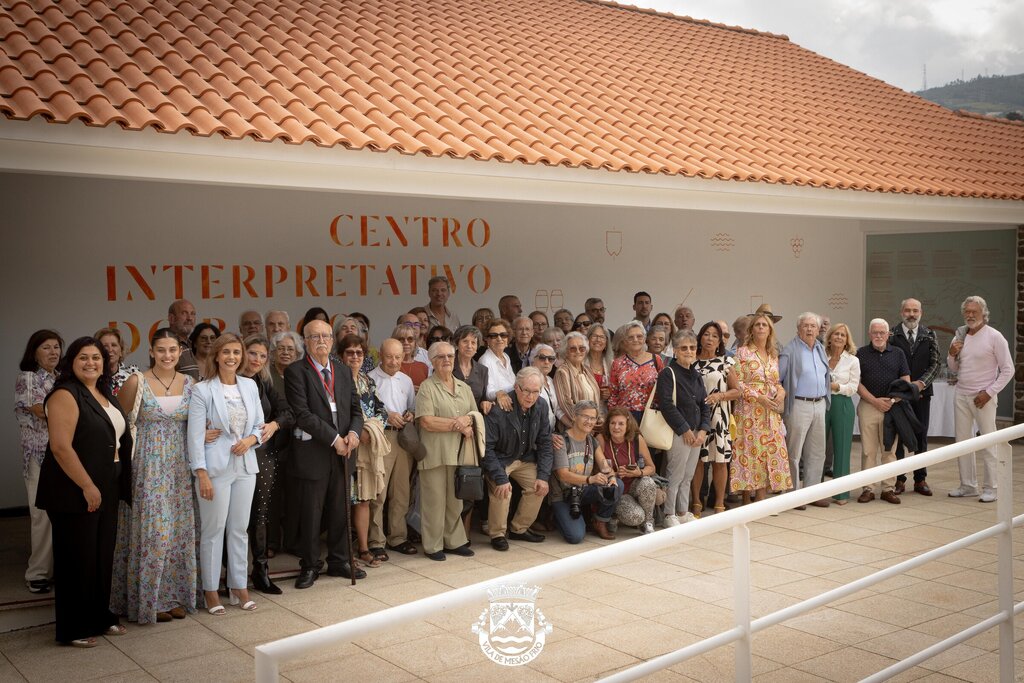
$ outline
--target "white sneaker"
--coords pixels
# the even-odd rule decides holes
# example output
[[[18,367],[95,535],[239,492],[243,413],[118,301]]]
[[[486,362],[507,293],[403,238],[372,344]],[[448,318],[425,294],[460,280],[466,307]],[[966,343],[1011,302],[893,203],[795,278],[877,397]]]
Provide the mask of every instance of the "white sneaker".
[[[641,534],[644,535],[649,534],[654,532],[654,526],[653,522],[644,522],[641,527]]]
[[[982,493],[979,499],[979,502],[986,503],[995,502],[997,499],[997,493],[995,489],[985,488]]]
[[[961,497],[973,497],[979,495],[976,487],[970,486],[962,485],[954,489],[949,491],[947,496],[956,498]]]
[[[664,527],[667,528],[678,526],[681,522],[678,516],[674,515],[666,515],[664,521]]]
[[[685,523],[694,521],[698,518],[691,512],[687,512],[681,519],[681,523]]]

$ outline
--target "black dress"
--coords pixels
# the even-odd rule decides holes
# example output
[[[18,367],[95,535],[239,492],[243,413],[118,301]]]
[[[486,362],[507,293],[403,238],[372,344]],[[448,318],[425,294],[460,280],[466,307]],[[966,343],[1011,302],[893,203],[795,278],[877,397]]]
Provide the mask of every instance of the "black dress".
[[[119,442],[115,444],[115,428],[105,411],[88,389],[76,381],[57,385],[54,391],[67,390],[79,406],[79,416],[71,446],[102,497],[100,509],[90,513],[81,489],[63,470],[48,445],[41,468],[36,506],[47,511],[52,526],[54,571],[58,587],[55,597],[56,641],[64,643],[101,635],[111,626],[118,623],[118,618],[109,608],[113,558],[116,536],[119,499],[131,502],[131,456],[132,438],[127,427]],[[110,403],[121,411],[117,402],[108,396]],[[119,454],[120,462],[114,463],[115,452]]]

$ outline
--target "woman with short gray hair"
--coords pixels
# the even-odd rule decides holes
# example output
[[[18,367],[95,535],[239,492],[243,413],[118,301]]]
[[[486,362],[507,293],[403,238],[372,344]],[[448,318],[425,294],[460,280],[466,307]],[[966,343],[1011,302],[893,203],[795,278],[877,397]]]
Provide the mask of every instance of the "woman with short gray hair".
[[[558,402],[564,412],[559,419],[564,428],[572,427],[575,418],[574,408],[581,400],[600,402],[601,390],[592,372],[585,366],[584,361],[589,348],[585,336],[579,332],[570,332],[566,337],[562,352],[563,363],[556,371],[553,381]],[[597,427],[601,424],[599,411]]]
[[[270,341],[271,376],[275,390],[283,396],[285,392],[284,387],[284,372],[289,365],[305,356],[305,351],[302,337],[295,332],[289,330],[273,335]]]
[[[666,472],[669,482],[664,510],[666,528],[696,519],[689,509],[690,484],[698,462],[700,451],[711,429],[711,408],[705,401],[706,393],[702,377],[692,366],[696,360],[697,348],[697,337],[691,329],[687,328],[676,333],[673,338],[674,360],[657,375],[656,395],[659,407],[665,420],[673,431],[673,440],[666,457]]]

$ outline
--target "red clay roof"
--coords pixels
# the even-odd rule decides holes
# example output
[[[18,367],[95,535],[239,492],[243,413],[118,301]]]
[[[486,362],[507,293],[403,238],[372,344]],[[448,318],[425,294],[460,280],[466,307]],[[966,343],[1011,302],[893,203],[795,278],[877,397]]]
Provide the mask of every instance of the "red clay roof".
[[[793,44],[788,38],[591,0],[283,0],[274,3],[255,0],[0,0],[0,111],[9,119],[81,120],[89,125],[177,132],[419,154],[876,191],[1010,199],[1024,199],[1024,125],[961,116]]]

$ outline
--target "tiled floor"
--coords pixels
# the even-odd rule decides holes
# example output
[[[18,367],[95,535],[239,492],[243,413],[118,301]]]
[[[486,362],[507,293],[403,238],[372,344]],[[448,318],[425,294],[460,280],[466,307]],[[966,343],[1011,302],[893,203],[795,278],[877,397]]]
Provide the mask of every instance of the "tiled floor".
[[[485,604],[441,614],[418,623],[375,634],[282,666],[282,678],[291,681],[588,681],[732,627],[731,537],[725,533],[543,586],[537,603],[554,627],[542,655],[524,667],[498,667],[483,656],[470,629]],[[298,591],[286,580],[282,596],[259,596],[255,614],[229,607],[227,616],[215,617],[202,613],[182,621],[141,627],[130,624],[127,636],[104,639],[96,650],[80,650],[55,646],[52,625],[0,634],[0,681],[152,681],[252,680],[254,673],[253,646],[592,548],[604,542],[590,535],[581,546],[568,546],[553,533],[544,544],[513,543],[510,553],[495,553],[481,535],[474,535],[475,558],[450,557],[444,564],[397,555],[353,588],[343,579],[324,577],[310,590]],[[756,682],[853,681],[880,670],[992,614],[996,606],[996,543],[988,540],[755,635],[754,674]],[[937,494],[932,499],[908,493],[898,507],[879,501],[789,512],[752,525],[752,609],[758,617],[992,524],[996,506],[944,495],[957,479],[955,462],[933,469],[928,480]],[[998,681],[998,633],[994,628],[903,673],[896,681]],[[726,647],[669,668],[649,681],[733,681],[733,648]],[[20,582],[20,556],[7,543],[0,557],[0,602],[27,598]],[[1024,590],[1024,530],[1014,532],[1018,598]],[[1017,626],[1017,680],[1024,680],[1024,627]],[[0,531],[6,538],[22,536],[23,520],[3,520]],[[1023,488],[1016,493],[1017,508],[1024,500]],[[1024,483],[1024,466],[1014,478]]]

